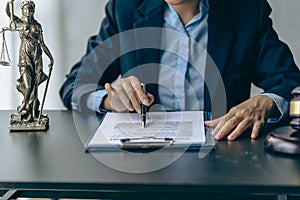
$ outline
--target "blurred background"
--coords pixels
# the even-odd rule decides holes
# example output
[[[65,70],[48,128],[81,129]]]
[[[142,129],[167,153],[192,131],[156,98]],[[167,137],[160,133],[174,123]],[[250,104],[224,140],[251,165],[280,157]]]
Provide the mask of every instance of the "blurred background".
[[[45,104],[44,109],[65,109],[59,97],[58,91],[71,67],[81,58],[85,51],[87,43],[87,39],[98,32],[101,21],[104,16],[104,7],[108,0],[46,0],[34,0],[36,7],[35,19],[42,25],[45,43],[50,50],[55,60],[54,67]],[[300,4],[300,0],[268,0],[273,10],[271,17],[274,23],[274,27],[278,33],[281,40],[287,43],[294,55],[298,67],[300,63],[300,40],[299,36],[300,30],[300,22],[299,18],[300,14],[298,10]],[[12,66],[8,67],[0,66],[0,92],[2,97],[0,97],[0,110],[15,109],[22,102],[21,95],[16,89],[15,83],[19,75],[17,64],[18,59],[19,37],[17,33],[7,32],[6,37],[8,48],[12,62]],[[0,7],[0,28],[8,25],[9,21],[5,11],[6,0],[1,0]],[[20,8],[21,0],[15,0],[15,14],[20,16]],[[44,70],[47,75],[47,67],[49,60],[44,54]],[[45,83],[39,87],[40,96],[43,94]],[[253,87],[252,91],[252,95],[259,93],[259,89]],[[2,46],[2,36],[0,40]]]

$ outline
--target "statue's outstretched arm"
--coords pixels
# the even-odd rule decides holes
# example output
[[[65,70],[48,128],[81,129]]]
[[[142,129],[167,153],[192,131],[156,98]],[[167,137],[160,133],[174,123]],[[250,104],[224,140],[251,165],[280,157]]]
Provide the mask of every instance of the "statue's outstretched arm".
[[[14,0],[8,0],[6,6],[6,12],[8,16],[10,19],[10,23],[9,27],[11,31],[17,28],[17,24],[20,20],[19,19],[15,14],[14,16],[14,3],[13,5]]]

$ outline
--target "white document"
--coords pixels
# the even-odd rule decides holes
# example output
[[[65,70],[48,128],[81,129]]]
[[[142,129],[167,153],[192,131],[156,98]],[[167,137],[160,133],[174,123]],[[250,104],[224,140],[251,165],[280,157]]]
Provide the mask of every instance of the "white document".
[[[90,149],[97,148],[101,149],[118,147],[122,146],[124,139],[127,140],[143,142],[153,142],[166,139],[171,139],[173,144],[169,146],[177,146],[188,147],[191,145],[200,145],[205,143],[204,115],[202,111],[186,111],[182,112],[153,112],[147,113],[146,128],[141,127],[141,116],[136,113],[107,113],[101,124],[94,135],[88,143],[86,148]]]

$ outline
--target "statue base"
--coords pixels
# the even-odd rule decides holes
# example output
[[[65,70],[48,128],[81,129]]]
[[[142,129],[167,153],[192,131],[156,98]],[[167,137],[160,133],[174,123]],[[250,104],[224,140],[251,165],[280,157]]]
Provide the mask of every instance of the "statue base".
[[[9,129],[11,132],[34,131],[44,131],[48,130],[49,126],[49,117],[46,115],[42,115],[40,121],[38,119],[34,119],[34,120],[29,122],[25,121],[24,120],[20,114],[12,114],[11,117],[9,128]]]

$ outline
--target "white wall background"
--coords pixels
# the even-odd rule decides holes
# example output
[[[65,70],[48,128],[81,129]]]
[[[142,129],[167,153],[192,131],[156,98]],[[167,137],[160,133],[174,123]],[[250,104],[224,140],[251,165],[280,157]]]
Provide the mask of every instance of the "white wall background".
[[[58,94],[59,89],[64,80],[65,75],[75,62],[79,60],[85,51],[87,39],[92,35],[97,33],[99,29],[101,20],[104,15],[104,6],[108,0],[47,0],[34,0],[36,4],[36,12],[35,17],[43,26],[45,42],[53,55],[55,62],[54,68],[45,105],[45,109],[64,109]],[[298,36],[300,33],[300,24],[298,8],[300,8],[300,0],[269,0],[273,10],[272,17],[274,20],[274,28],[278,31],[280,38],[288,44],[292,50],[294,54],[296,62],[300,65],[300,39]],[[0,66],[0,109],[15,109],[21,102],[21,95],[17,91],[15,87],[15,82],[19,76],[18,71],[17,62],[19,43],[19,38],[17,34],[8,32],[6,36],[10,54],[14,65],[7,67]],[[6,0],[0,1],[0,27],[7,26],[9,22],[5,12],[5,8]],[[15,0],[15,11],[18,16],[20,13],[20,4],[21,0]],[[44,61],[46,67],[48,63],[48,58],[44,56]],[[260,91],[256,89],[253,89],[253,94]],[[40,93],[43,93],[43,87],[40,87]],[[1,43],[3,38],[0,38]],[[47,66],[45,72],[47,73]]]
[[[40,22],[43,28],[45,44],[48,46],[55,60],[54,67],[44,108],[47,109],[64,109],[58,94],[59,89],[65,79],[65,75],[69,70],[73,64],[79,60],[85,51],[87,40],[90,36],[97,33],[99,29],[101,20],[104,16],[104,6],[108,0],[46,0],[34,0],[36,7],[35,19]],[[4,67],[0,65],[0,109],[15,109],[22,102],[21,94],[16,90],[15,83],[19,75],[17,64],[19,44],[19,37],[17,33],[7,32],[6,37],[10,55],[13,63],[11,67]],[[9,21],[5,12],[6,0],[0,0],[0,28],[8,25]],[[20,8],[21,0],[15,0],[15,11],[16,15],[20,16]],[[44,70],[47,75],[48,58],[44,56]],[[39,89],[41,97],[44,90],[44,84],[42,84]],[[2,37],[0,37],[0,46],[2,42]]]

